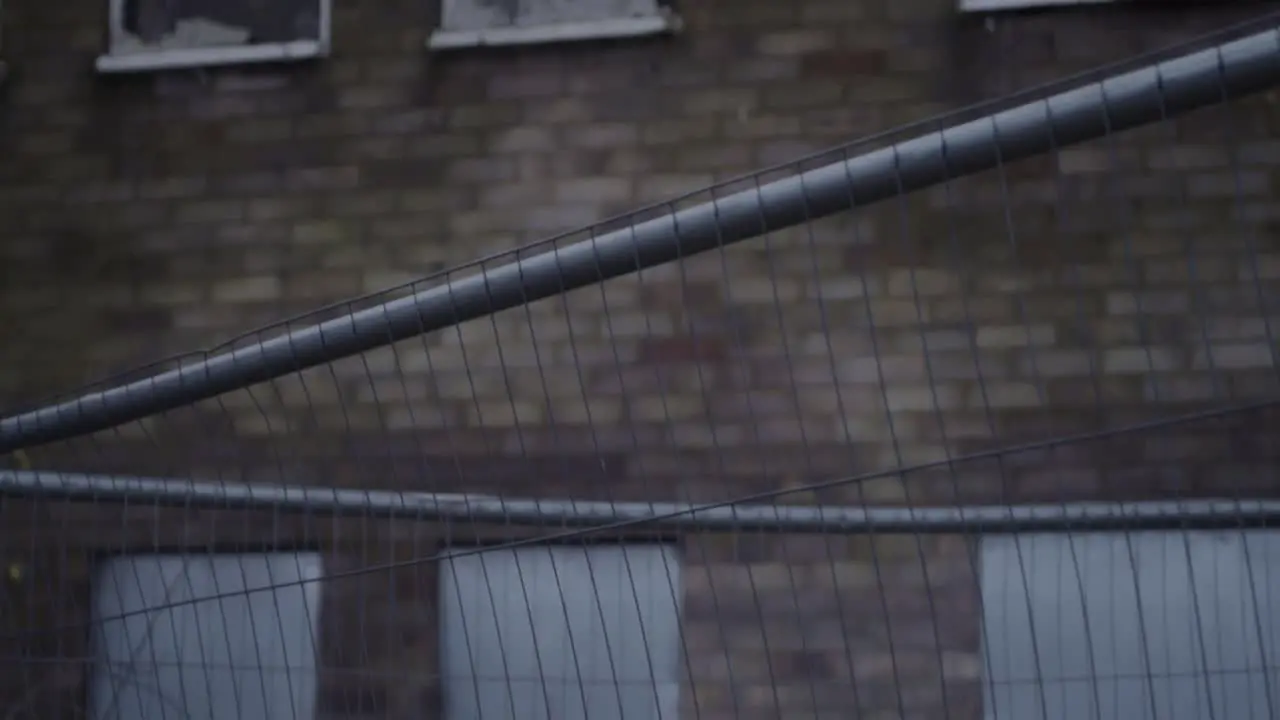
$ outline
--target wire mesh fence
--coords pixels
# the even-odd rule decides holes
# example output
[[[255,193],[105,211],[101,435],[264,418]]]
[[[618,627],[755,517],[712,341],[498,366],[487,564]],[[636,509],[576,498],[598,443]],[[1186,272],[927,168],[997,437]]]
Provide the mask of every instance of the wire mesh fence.
[[[1280,277],[1270,165],[1275,109],[1267,90],[1280,74],[1280,36],[1270,22],[1174,51],[1159,64],[1119,69],[899,132],[726,184],[567,236],[473,262],[404,288],[342,304],[0,421],[0,449],[22,451],[22,465],[0,473],[0,542],[8,567],[0,614],[0,696],[6,717],[291,718],[856,717],[879,718],[1243,718],[1275,715],[1280,546],[1267,526],[1275,520],[1276,281]],[[509,232],[504,216],[476,214],[465,221]]]

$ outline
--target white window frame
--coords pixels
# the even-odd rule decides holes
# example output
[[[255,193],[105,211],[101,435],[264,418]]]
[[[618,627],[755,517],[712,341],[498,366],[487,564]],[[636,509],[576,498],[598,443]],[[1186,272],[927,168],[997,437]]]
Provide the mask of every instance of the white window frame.
[[[994,12],[1051,7],[1062,7],[1082,5],[1112,4],[1125,2],[1125,0],[958,0],[960,12]]]
[[[985,536],[981,539],[982,675],[985,718],[1035,717],[1044,720],[1089,717],[1098,720],[1151,720],[1153,695],[1160,720],[1196,720],[1211,716],[1228,720],[1268,717],[1267,688],[1280,682],[1274,669],[1280,649],[1280,531],[1228,529],[1114,532],[1042,533]]]
[[[332,14],[332,0],[314,0],[319,3],[319,38],[281,43],[267,43],[237,46],[190,48],[170,48],[141,52],[120,53],[115,51],[124,35],[123,24],[125,0],[107,0],[109,4],[108,21],[108,51],[98,57],[95,64],[98,73],[111,74],[220,67],[235,65],[297,62],[326,56],[330,53]]]
[[[127,720],[138,717],[172,717],[175,703],[183,709],[177,715],[215,720],[262,720],[295,715],[300,720],[314,717],[317,699],[321,562],[319,554],[267,553],[261,554],[127,555],[110,558],[100,565],[93,584],[92,663],[88,694],[89,716],[98,720]]]
[[[630,38],[676,33],[683,29],[683,20],[662,0],[658,0],[656,14],[636,17],[622,17],[582,22],[561,22],[524,26],[495,26],[490,28],[473,30],[453,30],[442,27],[435,30],[427,37],[426,45],[429,50],[439,51],[488,46],[509,46],[573,42],[591,40]],[[449,0],[440,0],[442,9],[442,24]]]
[[[529,546],[459,554],[441,561],[440,602],[440,646],[444,720],[484,717],[509,717],[514,709],[521,718],[547,720],[548,707],[554,720],[618,716],[618,702],[625,703],[627,717],[674,720],[678,713],[680,680],[681,563],[677,549],[669,545],[634,544],[589,546]]]

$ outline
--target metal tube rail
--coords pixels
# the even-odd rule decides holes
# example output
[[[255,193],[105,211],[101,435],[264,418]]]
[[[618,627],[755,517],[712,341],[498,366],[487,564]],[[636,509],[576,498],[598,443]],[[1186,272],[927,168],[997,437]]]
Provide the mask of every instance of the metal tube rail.
[[[872,507],[713,503],[708,504],[580,501],[556,499],[507,499],[491,496],[383,491],[233,483],[50,472],[0,471],[0,497],[60,498],[74,501],[141,504],[189,508],[225,508],[371,516],[422,521],[460,521],[541,527],[579,528],[589,532],[614,532],[630,527],[664,531],[745,531],[779,533],[841,534],[864,532],[943,533],[1172,529],[1273,526],[1280,517],[1280,502],[1224,499],[1187,501],[1004,506]]]
[[[1262,90],[1280,82],[1280,32],[1273,29],[1113,77],[878,150],[508,264],[391,301],[142,379],[0,420],[0,453],[91,433],[479,317],[861,205],[872,203],[1012,161],[1138,126],[1200,107]]]

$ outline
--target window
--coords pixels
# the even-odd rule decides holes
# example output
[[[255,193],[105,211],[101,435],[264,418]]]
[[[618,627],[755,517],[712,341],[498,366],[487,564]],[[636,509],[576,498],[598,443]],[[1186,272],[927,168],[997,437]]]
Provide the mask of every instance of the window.
[[[1280,715],[1280,675],[1276,674],[1277,643],[1280,639],[1280,534],[1265,531],[1173,532],[1116,533],[1050,534],[988,537],[981,542],[986,718],[1005,718],[1129,720],[1259,720]]]
[[[97,67],[100,72],[129,72],[248,63],[291,61],[323,56],[329,50],[330,0],[108,0],[110,13],[108,53],[98,58]]]
[[[302,720],[312,717],[316,688],[315,633],[318,610],[320,559],[311,555],[275,554],[261,555],[119,557],[105,564],[96,578],[94,610],[94,666],[88,696],[93,720],[163,720],[167,718],[203,718],[207,720]]]
[[[561,0],[441,0],[441,27],[428,38],[428,48],[445,49],[490,45],[514,45],[653,35],[678,31],[680,27],[679,18],[656,0],[576,0],[572,3]]]
[[[678,561],[672,548],[658,546],[566,547],[539,546],[476,553],[445,560],[441,585],[442,661],[446,720],[517,717],[526,720],[580,720],[624,717],[630,720],[675,719],[678,696],[679,597]]]
[[[960,11],[971,12],[979,12],[1024,9],[1036,7],[1070,6],[1079,5],[1091,5],[1116,2],[1122,2],[1126,0],[959,0]]]

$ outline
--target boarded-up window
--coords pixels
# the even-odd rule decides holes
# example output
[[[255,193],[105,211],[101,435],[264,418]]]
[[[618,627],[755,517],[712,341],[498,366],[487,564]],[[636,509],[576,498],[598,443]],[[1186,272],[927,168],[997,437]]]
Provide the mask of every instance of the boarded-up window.
[[[320,560],[312,555],[274,554],[267,555],[143,556],[114,558],[101,569],[95,585],[94,636],[95,659],[89,694],[90,717],[99,720],[171,720],[175,718],[202,718],[208,720],[307,720],[313,716],[316,687],[316,631],[319,603]]]
[[[1044,534],[987,537],[981,543],[986,718],[1134,720],[1258,720],[1280,716],[1280,675],[1276,671],[1280,641],[1280,535],[1272,532],[1172,532]]]
[[[1067,6],[1090,6],[1100,4],[1133,2],[1138,0],[958,0],[958,7],[963,12],[990,12],[1024,10],[1030,8],[1058,7]]]
[[[540,546],[463,555],[444,562],[441,588],[442,664],[446,720],[517,717],[522,720],[675,719],[678,696],[679,600],[681,596],[677,556],[672,548],[659,546],[565,547]]]
[[[542,43],[649,35],[675,31],[681,26],[677,16],[657,0],[442,0],[440,27],[429,39],[428,46],[440,49],[471,46]]]

